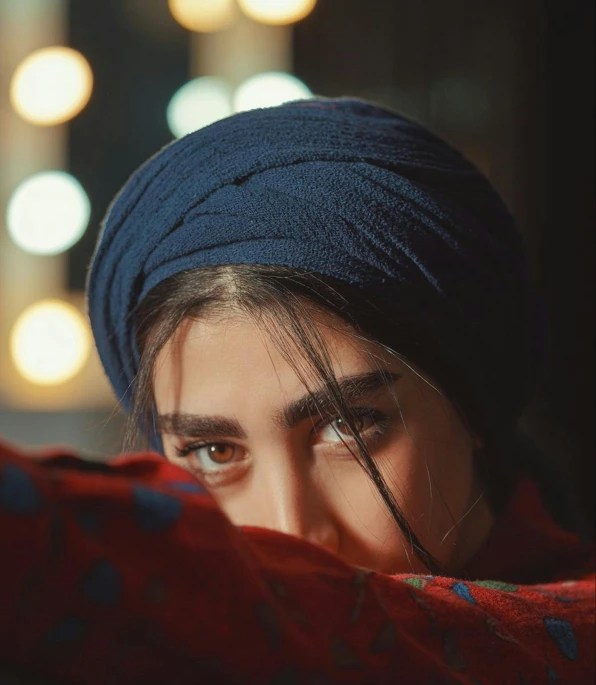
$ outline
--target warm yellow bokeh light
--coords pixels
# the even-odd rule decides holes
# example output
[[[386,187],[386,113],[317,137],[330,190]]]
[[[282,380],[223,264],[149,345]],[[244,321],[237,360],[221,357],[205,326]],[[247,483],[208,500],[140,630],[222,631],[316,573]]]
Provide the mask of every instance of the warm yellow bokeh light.
[[[234,0],[168,0],[170,12],[179,24],[189,30],[197,32],[216,32],[226,28],[233,23],[235,16]]]
[[[10,348],[13,361],[20,374],[30,382],[40,385],[57,385],[73,377],[83,366],[89,355],[91,343],[90,335],[86,321],[76,308],[65,302],[58,300],[43,300],[25,309],[13,327],[10,340]]]
[[[311,13],[316,4],[316,0],[238,0],[238,3],[243,12],[252,19],[266,24],[281,25],[294,23],[301,20]]]
[[[93,84],[92,71],[86,59],[78,52],[70,48],[62,47],[51,47],[38,50],[32,53],[18,66],[13,75],[10,90],[10,99],[13,107],[22,118],[37,125],[53,125],[65,122],[77,115],[85,106],[89,100]]]
[[[8,202],[6,216],[8,234],[21,249],[34,254],[51,255],[63,252],[71,247],[80,239],[88,225],[90,214],[90,203],[87,195],[78,181],[71,175],[62,171],[48,171],[35,174],[27,178],[15,189]]]

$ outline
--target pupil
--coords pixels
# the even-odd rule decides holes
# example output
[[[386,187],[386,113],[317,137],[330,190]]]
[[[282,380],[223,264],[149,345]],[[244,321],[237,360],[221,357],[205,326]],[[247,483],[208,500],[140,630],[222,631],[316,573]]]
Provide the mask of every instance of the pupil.
[[[337,421],[338,427],[340,432],[345,435],[353,435],[353,431],[349,427],[344,420],[340,418]],[[360,417],[355,419],[354,424],[356,431],[361,431],[363,427],[363,419]]]
[[[219,463],[223,463],[227,462],[232,457],[233,449],[228,446],[224,445],[219,445],[215,444],[210,446],[209,453],[210,457],[214,462]]]

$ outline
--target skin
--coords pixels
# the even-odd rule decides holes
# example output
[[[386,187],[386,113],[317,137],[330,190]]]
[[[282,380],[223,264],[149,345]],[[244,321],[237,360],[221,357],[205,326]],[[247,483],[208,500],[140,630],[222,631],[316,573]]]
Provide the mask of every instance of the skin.
[[[158,355],[154,373],[154,390],[165,454],[169,460],[193,472],[205,484],[234,525],[264,527],[299,537],[333,552],[352,565],[386,573],[426,571],[384,505],[377,490],[339,436],[355,447],[350,430],[324,409],[322,416],[306,403],[295,403],[307,394],[302,381],[262,331],[244,314],[231,314],[225,317],[184,322]],[[492,515],[474,473],[472,453],[480,442],[470,434],[446,397],[415,370],[376,344],[356,342],[351,332],[323,315],[318,317],[318,329],[330,351],[337,380],[358,376],[369,389],[361,398],[352,397],[351,406],[368,408],[358,425],[381,473],[419,539],[447,570],[456,570],[467,562],[481,546],[493,525]],[[294,416],[288,417],[288,405],[294,402]],[[384,416],[370,416],[370,407]],[[314,380],[312,390],[322,390]],[[185,456],[179,452],[191,448]]]

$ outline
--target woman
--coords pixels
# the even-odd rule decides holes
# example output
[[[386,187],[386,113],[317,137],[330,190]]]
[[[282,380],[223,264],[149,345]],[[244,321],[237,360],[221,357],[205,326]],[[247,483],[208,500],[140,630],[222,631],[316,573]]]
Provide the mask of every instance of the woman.
[[[152,455],[122,457],[97,473],[77,473],[74,460],[59,455],[27,468],[13,456],[16,479],[60,509],[69,551],[58,554],[65,572],[52,571],[52,594],[38,590],[45,622],[34,638],[12,637],[13,653],[33,653],[46,672],[77,682],[159,682],[374,683],[505,683],[590,682],[593,677],[593,547],[580,543],[577,515],[549,466],[516,431],[516,423],[530,395],[540,356],[541,328],[527,273],[523,247],[509,214],[486,180],[456,152],[417,124],[360,100],[317,100],[236,115],[169,145],[132,176],[109,210],[91,268],[88,287],[90,318],[104,368],[128,414],[127,451],[143,436],[168,460]],[[35,533],[22,517],[8,532],[17,541]]]

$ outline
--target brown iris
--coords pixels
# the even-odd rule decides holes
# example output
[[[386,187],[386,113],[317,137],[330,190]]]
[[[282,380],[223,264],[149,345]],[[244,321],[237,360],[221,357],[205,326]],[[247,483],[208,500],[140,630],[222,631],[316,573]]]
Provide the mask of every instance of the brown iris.
[[[338,433],[345,436],[353,437],[355,433],[359,434],[367,427],[366,423],[368,418],[369,422],[371,420],[367,417],[356,417],[353,422],[355,430],[354,432],[343,419],[339,418],[335,419],[335,427]]]
[[[209,460],[216,464],[226,464],[234,458],[234,447],[231,445],[227,445],[215,443],[207,446],[207,453]]]
[[[217,464],[225,464],[232,460],[235,450],[233,446],[224,444],[212,444],[207,447],[208,458],[213,462]]]

